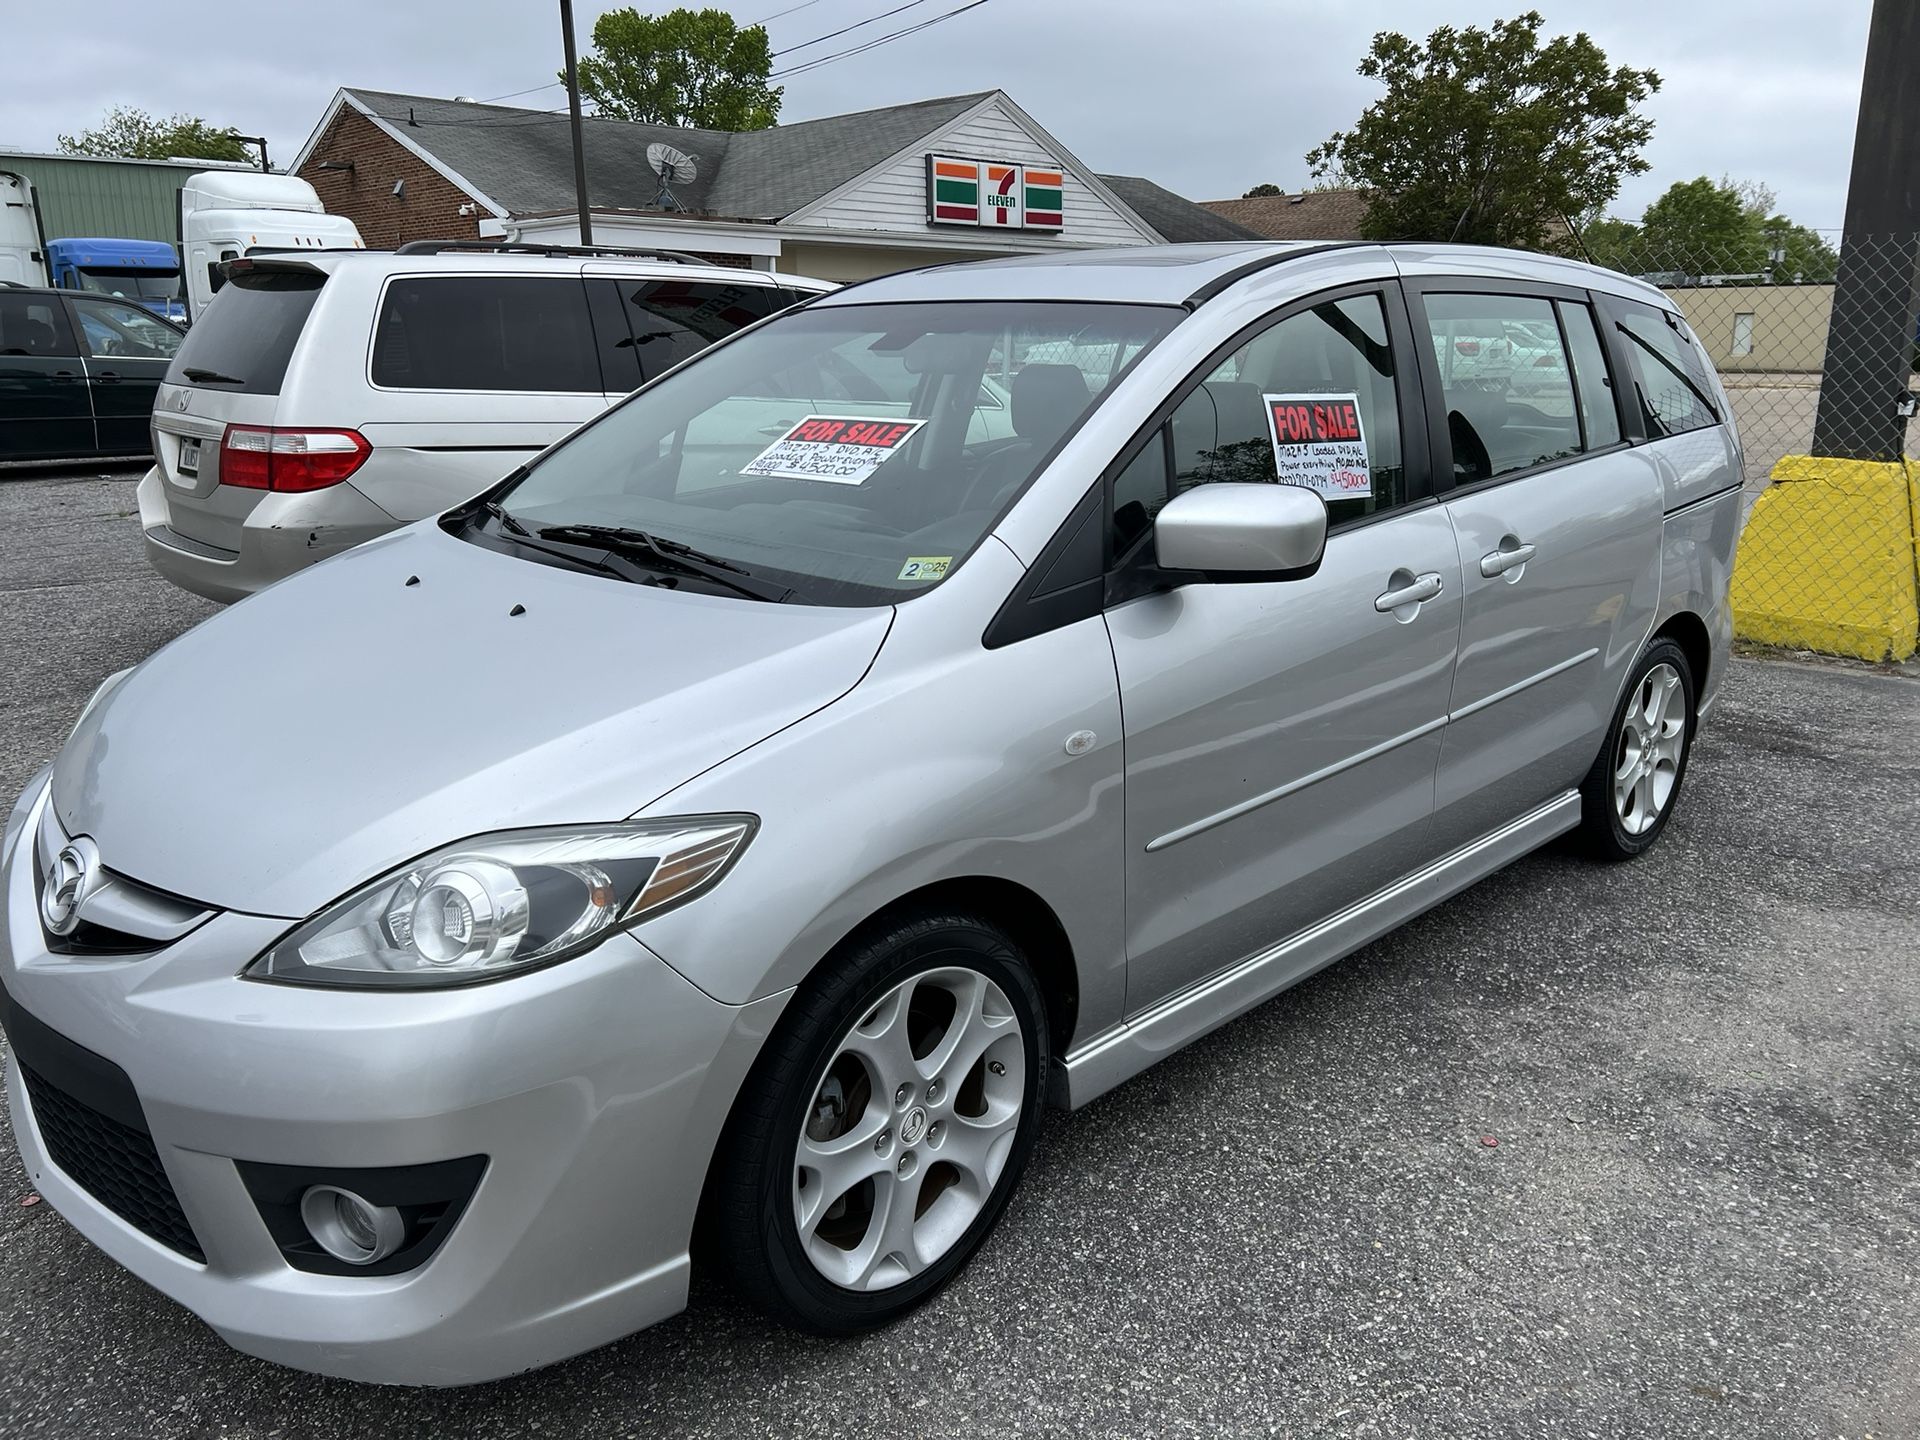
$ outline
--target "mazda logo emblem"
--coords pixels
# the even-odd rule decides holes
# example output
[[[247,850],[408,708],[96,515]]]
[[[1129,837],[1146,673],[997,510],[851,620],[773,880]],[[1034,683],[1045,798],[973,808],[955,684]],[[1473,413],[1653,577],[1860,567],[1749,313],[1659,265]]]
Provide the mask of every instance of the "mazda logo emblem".
[[[173,398],[174,408],[182,413],[188,409],[191,397],[187,391],[182,391]]]
[[[101,867],[97,849],[91,840],[81,837],[67,844],[56,856],[45,879],[41,899],[41,917],[48,932],[57,936],[70,935],[79,925],[81,907],[100,881]]]

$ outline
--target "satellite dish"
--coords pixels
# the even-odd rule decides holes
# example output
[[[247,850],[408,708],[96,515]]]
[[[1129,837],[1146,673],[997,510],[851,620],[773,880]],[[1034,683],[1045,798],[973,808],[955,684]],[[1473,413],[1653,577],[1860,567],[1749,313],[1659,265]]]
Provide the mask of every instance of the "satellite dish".
[[[652,203],[656,209],[679,210],[684,208],[672,193],[672,184],[691,184],[698,172],[698,165],[695,157],[663,142],[652,142],[647,147],[648,162],[659,181],[659,190]]]

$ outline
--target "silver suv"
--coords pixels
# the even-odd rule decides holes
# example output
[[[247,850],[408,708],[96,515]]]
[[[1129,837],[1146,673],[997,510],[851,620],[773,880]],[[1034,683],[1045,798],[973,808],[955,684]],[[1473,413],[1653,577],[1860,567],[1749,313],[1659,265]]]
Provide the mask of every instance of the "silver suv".
[[[779,1318],[826,1333],[883,1325],[946,1283],[992,1229],[1030,1156],[1044,1104],[1072,1108],[1556,836],[1624,861],[1660,837],[1727,669],[1740,462],[1722,391],[1680,317],[1647,285],[1563,260],[1455,247],[1157,247],[946,267],[847,287],[712,348],[473,499],[235,605],[103,687],[9,820],[0,860],[0,1012],[13,1048],[9,1111],[32,1183],[90,1239],[247,1352],[335,1375],[408,1383],[474,1382],[557,1360],[679,1311],[694,1263],[714,1263]],[[1519,325],[1558,353],[1526,397],[1446,376],[1434,339],[1504,338]],[[854,373],[906,398],[814,402]]]
[[[420,242],[393,252],[299,252],[229,261],[227,282],[190,332],[155,399],[152,431],[155,464],[137,489],[149,563],[175,584],[217,600],[234,600],[320,559],[472,496],[622,396],[718,339],[831,287],[808,279],[711,266],[650,253]]]

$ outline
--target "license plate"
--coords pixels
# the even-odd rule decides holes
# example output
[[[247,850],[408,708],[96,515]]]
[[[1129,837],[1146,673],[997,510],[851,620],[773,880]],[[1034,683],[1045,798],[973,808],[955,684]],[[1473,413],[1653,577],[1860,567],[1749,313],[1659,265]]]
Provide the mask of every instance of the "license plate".
[[[183,437],[180,441],[176,468],[180,475],[196,477],[200,462],[201,440],[194,437]]]

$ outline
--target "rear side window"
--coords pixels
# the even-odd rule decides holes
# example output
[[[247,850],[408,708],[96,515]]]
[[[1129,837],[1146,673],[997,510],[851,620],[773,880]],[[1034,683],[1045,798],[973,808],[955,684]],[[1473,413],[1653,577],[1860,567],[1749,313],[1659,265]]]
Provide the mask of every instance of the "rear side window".
[[[578,276],[545,277],[472,275],[395,278],[387,287],[377,320],[372,365],[372,383],[385,388],[457,391],[600,393],[603,387],[584,285]]]
[[[1542,298],[1479,293],[1428,294],[1423,299],[1446,414],[1454,480],[1463,484],[1513,473],[1581,453],[1583,446],[1570,366],[1553,302]]]
[[[665,279],[615,281],[625,303],[631,340],[644,380],[651,381],[675,365],[745,327],[787,308],[801,298],[797,292],[765,285]]]
[[[286,271],[256,270],[235,275],[213,299],[189,331],[167,373],[166,383],[196,385],[238,393],[278,394],[291,357],[327,277],[311,270]]]
[[[1696,346],[1670,322],[1665,313],[1648,306],[1616,301],[1632,393],[1632,404],[1638,410],[1649,438],[1660,438],[1710,426],[1719,422],[1704,358]]]
[[[0,288],[0,356],[67,357],[77,354],[58,299],[44,295],[10,294]]]

